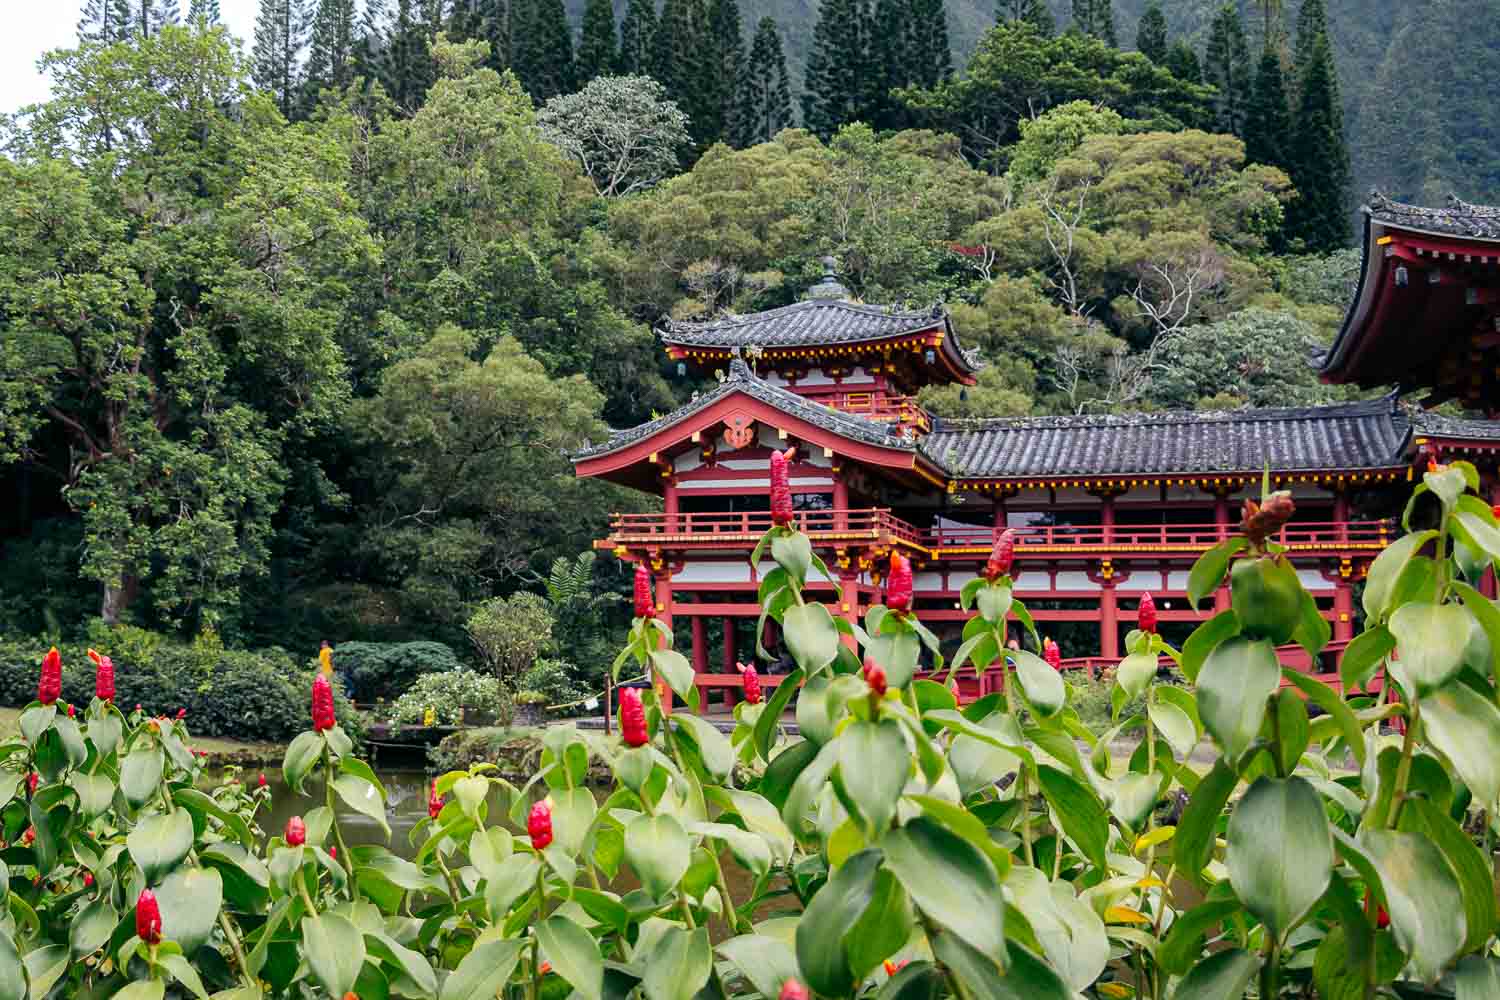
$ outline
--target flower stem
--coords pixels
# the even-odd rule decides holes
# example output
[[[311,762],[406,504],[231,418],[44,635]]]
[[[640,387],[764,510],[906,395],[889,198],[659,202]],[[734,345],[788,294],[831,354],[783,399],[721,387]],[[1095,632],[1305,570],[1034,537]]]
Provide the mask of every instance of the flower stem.
[[[357,898],[357,886],[351,857],[343,838],[336,808],[333,784],[333,766],[331,750],[325,742],[323,750],[323,758],[326,806],[329,810],[332,829],[340,856],[339,860],[347,872],[349,879],[349,894],[351,899]]]

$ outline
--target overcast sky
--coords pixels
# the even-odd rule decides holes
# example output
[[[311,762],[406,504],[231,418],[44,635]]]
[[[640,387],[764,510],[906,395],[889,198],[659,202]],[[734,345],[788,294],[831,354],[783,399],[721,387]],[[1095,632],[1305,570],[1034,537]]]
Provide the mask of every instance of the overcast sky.
[[[48,80],[36,70],[37,59],[45,51],[74,44],[81,0],[7,0],[5,6],[11,9],[0,32],[0,112],[12,112],[23,106],[45,99],[48,95]],[[253,31],[257,0],[220,0],[222,17],[231,32],[248,41]]]

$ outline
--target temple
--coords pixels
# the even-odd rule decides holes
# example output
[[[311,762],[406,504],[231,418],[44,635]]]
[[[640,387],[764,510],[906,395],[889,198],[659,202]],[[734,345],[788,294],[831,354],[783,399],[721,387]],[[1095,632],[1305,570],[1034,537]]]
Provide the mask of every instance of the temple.
[[[914,562],[917,617],[956,647],[962,620],[958,590],[979,571],[1000,529],[1018,528],[1016,587],[1044,634],[1068,626],[1075,661],[1116,662],[1142,592],[1153,592],[1164,629],[1184,634],[1211,611],[1186,604],[1187,573],[1197,556],[1236,529],[1242,499],[1260,495],[1263,474],[1297,499],[1298,516],[1279,537],[1340,641],[1356,633],[1355,588],[1375,556],[1399,531],[1397,519],[1416,473],[1432,460],[1465,457],[1483,469],[1487,490],[1499,501],[1500,423],[1408,412],[1393,393],[1358,402],[1312,407],[956,421],[937,418],[918,405],[914,394],[926,384],[972,384],[979,365],[943,310],[901,311],[851,302],[830,268],[802,302],[769,311],[704,323],[667,323],[658,331],[670,358],[717,375],[717,386],[674,411],[575,454],[576,472],[661,495],[659,513],[617,515],[596,547],[649,566],[655,576],[659,615],[677,626],[680,649],[687,618],[692,661],[699,676],[733,676],[735,662],[753,656],[759,576],[771,566],[750,567],[747,557],[770,523],[768,464],[772,449],[795,448],[791,477],[798,521],[837,579],[809,584],[851,621],[880,598],[880,579],[891,552],[901,550]],[[1388,338],[1389,312],[1358,319],[1364,291],[1341,335],[1366,343],[1351,354],[1374,358],[1368,345]]]

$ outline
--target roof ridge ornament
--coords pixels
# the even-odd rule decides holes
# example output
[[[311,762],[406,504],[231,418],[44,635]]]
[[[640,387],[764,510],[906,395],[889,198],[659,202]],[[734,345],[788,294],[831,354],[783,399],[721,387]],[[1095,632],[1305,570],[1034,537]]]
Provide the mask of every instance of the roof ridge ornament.
[[[825,255],[820,259],[823,267],[823,273],[821,279],[807,290],[804,300],[819,300],[850,301],[850,290],[839,281],[837,260],[831,255]]]

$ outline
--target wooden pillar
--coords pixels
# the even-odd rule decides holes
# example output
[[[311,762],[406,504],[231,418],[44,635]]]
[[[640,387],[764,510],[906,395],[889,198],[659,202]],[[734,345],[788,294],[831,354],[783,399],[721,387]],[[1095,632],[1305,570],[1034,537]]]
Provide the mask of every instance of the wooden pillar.
[[[673,612],[674,606],[670,570],[664,569],[656,575],[657,618],[670,630],[672,626]],[[653,678],[659,704],[664,714],[671,714],[673,702],[673,694],[664,677],[658,674]]]
[[[1333,509],[1333,516],[1336,523],[1337,538],[1342,543],[1347,543],[1349,539],[1348,530],[1349,515],[1350,508],[1346,491],[1341,487],[1335,493]]]
[[[1101,520],[1103,540],[1106,545],[1114,541],[1114,529],[1116,521],[1115,498],[1113,493],[1105,492],[1102,497],[1101,506]]]
[[[1100,655],[1107,659],[1115,659],[1119,657],[1118,621],[1118,609],[1117,594],[1114,583],[1107,581],[1102,584],[1100,594]]]
[[[678,490],[674,478],[667,478],[664,483],[664,510],[668,532],[676,532],[678,528],[679,499]]]
[[[1222,540],[1228,537],[1230,524],[1227,494],[1221,491],[1214,494],[1214,514],[1218,537]]]
[[[850,572],[840,574],[840,616],[852,624],[857,624],[860,616],[858,581],[857,574]],[[853,635],[840,635],[845,645],[857,653],[857,643]]]
[[[848,526],[849,493],[842,466],[836,464],[833,469],[833,488],[832,503],[834,510],[834,524],[835,530],[847,530]]]
[[[708,652],[706,642],[706,623],[702,615],[693,615],[691,623],[692,647],[692,661],[695,672],[702,673],[708,672]]]
[[[993,502],[993,526],[997,532],[1003,531],[1008,525],[1008,515],[1005,495],[998,495]]]
[[[1482,577],[1480,583],[1480,590],[1488,599],[1495,600],[1500,589],[1500,571],[1492,565]],[[1500,472],[1497,472],[1495,480],[1491,488],[1491,503],[1500,508]]]
[[[1334,640],[1345,641],[1352,639],[1354,634],[1354,610],[1352,590],[1352,583],[1348,577],[1340,575],[1335,582],[1335,590],[1333,606],[1332,636]]]
[[[722,619],[723,637],[722,641],[723,655],[722,673],[731,675],[737,673],[736,624],[737,619],[726,616]],[[724,706],[731,712],[738,699],[738,693],[733,688],[725,688],[724,693]]]

